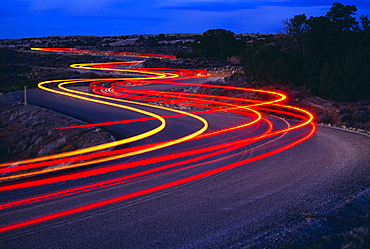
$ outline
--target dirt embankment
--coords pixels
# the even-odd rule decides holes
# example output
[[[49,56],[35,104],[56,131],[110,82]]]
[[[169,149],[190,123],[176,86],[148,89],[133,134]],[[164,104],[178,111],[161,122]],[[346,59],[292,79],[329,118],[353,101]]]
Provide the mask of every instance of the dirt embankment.
[[[1,115],[0,124],[0,162],[7,162],[18,161],[24,159],[42,156],[84,148],[112,141],[113,137],[108,133],[101,129],[97,128],[69,129],[58,129],[56,128],[83,124],[83,122],[71,118],[39,107],[29,105],[25,106],[23,104],[15,102],[7,95],[0,95],[0,111]]]

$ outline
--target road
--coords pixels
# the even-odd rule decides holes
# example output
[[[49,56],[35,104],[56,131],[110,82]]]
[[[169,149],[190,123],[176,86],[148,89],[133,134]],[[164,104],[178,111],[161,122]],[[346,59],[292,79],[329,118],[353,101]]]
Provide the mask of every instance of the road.
[[[243,247],[248,239],[255,238],[288,222],[303,219],[304,214],[321,212],[334,207],[369,183],[370,139],[364,135],[323,127],[316,129],[301,112],[294,120],[270,116],[253,123],[258,115],[252,111],[237,113],[188,111],[191,115],[180,114],[171,110],[133,103],[125,103],[126,109],[38,90],[29,93],[30,102],[91,123],[141,119],[153,115],[148,121],[109,125],[103,127],[116,136],[117,140],[123,140],[152,131],[161,126],[161,117],[165,117],[164,128],[141,139],[117,147],[112,151],[123,150],[119,155],[144,150],[143,152],[83,166],[0,185],[0,196],[1,244],[1,248],[222,248]],[[129,98],[136,101],[144,95],[139,89],[149,89],[152,84],[125,89],[127,95],[133,88],[138,94]],[[283,110],[297,116],[297,110],[292,111],[289,106],[279,106],[274,115]],[[198,132],[206,126],[206,130],[189,139],[180,140]],[[89,88],[70,88],[85,93],[90,93]],[[296,129],[291,128],[308,121],[306,125]],[[137,113],[132,108],[139,108],[146,113]],[[116,105],[122,102],[112,100]],[[99,158],[109,157],[101,154]],[[263,110],[270,113],[274,110]],[[110,93],[109,89],[102,92]]]

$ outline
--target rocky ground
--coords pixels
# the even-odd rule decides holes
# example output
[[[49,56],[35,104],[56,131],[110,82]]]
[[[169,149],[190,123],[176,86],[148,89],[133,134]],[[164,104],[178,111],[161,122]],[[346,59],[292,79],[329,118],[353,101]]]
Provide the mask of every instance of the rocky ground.
[[[9,162],[36,157],[69,151],[83,148],[112,141],[113,137],[108,133],[103,130],[98,128],[80,129],[69,129],[59,130],[55,128],[83,124],[83,122],[46,109],[35,106],[28,105],[26,106],[13,100],[10,94],[2,94],[0,97],[0,111],[1,115],[0,124],[0,162]]]

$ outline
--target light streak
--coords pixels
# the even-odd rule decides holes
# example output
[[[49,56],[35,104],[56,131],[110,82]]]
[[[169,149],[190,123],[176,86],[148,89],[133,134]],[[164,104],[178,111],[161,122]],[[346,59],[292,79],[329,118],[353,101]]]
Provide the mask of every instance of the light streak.
[[[148,187],[143,186],[138,190],[101,201],[93,202],[76,207],[9,224],[0,224],[0,233],[100,207],[164,190],[210,176],[266,158],[298,145],[315,134],[316,128],[313,115],[305,109],[283,104],[287,97],[284,93],[268,90],[210,84],[184,83],[178,80],[210,76],[206,71],[195,69],[144,68],[134,67],[139,61],[130,62],[96,63],[75,64],[70,67],[81,69],[112,71],[134,74],[138,77],[124,78],[54,80],[39,83],[40,89],[91,103],[95,103],[138,113],[146,117],[92,124],[57,128],[62,129],[86,128],[96,126],[121,125],[144,122],[156,123],[157,127],[125,139],[73,151],[24,160],[17,162],[18,167],[9,167],[16,162],[0,163],[0,192],[14,191],[67,181],[101,175],[105,175],[108,179],[68,189],[60,190],[17,200],[0,203],[0,210],[5,211],[17,208],[26,208],[30,205],[64,197],[101,189],[149,178],[153,178],[171,173],[186,172],[190,169],[196,169],[178,179],[159,182],[156,186]],[[198,128],[186,134],[169,140],[121,149],[106,150],[114,147],[144,139],[167,132],[167,122],[186,117],[198,123]],[[263,94],[268,100],[251,99],[213,94],[154,90],[140,90],[131,86],[152,84],[171,85],[175,87],[196,87],[206,89],[215,89],[245,93]],[[67,48],[32,48],[37,51],[59,52],[142,57],[175,58],[175,56],[117,52],[78,50]],[[207,120],[210,115],[219,114],[224,112],[234,113],[245,119],[243,122],[224,127],[208,130],[214,124]],[[70,171],[63,174],[43,177],[44,173],[98,164],[103,162],[110,162],[107,166]],[[89,83],[92,93],[75,90],[68,87],[76,83]],[[153,103],[161,103],[165,105],[179,105],[203,109],[195,111],[186,111],[158,105]],[[182,149],[176,145],[196,142],[198,146]],[[254,151],[248,159],[231,161],[236,157]],[[123,176],[109,178],[107,173],[122,172]],[[171,154],[161,154],[160,149],[171,147]],[[133,156],[138,156],[124,163],[116,160]],[[280,116],[296,119],[295,121],[279,120]],[[146,154],[157,149],[159,154],[155,156]],[[138,169],[133,173],[123,173],[132,168]],[[16,182],[8,182],[13,179],[24,179]],[[40,178],[24,178],[37,175]],[[160,115],[164,111],[172,114]],[[224,118],[233,117],[226,113]],[[276,126],[277,121],[282,125]],[[53,88],[57,84],[58,89]],[[272,121],[274,115],[276,120]]]

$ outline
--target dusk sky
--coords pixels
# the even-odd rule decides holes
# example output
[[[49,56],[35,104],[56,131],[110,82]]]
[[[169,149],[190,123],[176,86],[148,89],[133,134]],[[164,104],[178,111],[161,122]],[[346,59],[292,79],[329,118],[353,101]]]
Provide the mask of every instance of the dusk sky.
[[[321,0],[306,1],[302,0],[261,0],[257,1],[247,0],[0,0],[0,39],[9,38],[21,38],[51,36],[84,35],[107,36],[138,34],[202,33],[208,29],[223,28],[237,33],[276,33],[282,26],[282,20],[291,18],[297,14],[305,14],[309,17],[324,15],[335,1]],[[355,5],[358,9],[357,16],[370,14],[370,0],[343,0],[338,2],[345,4]]]

